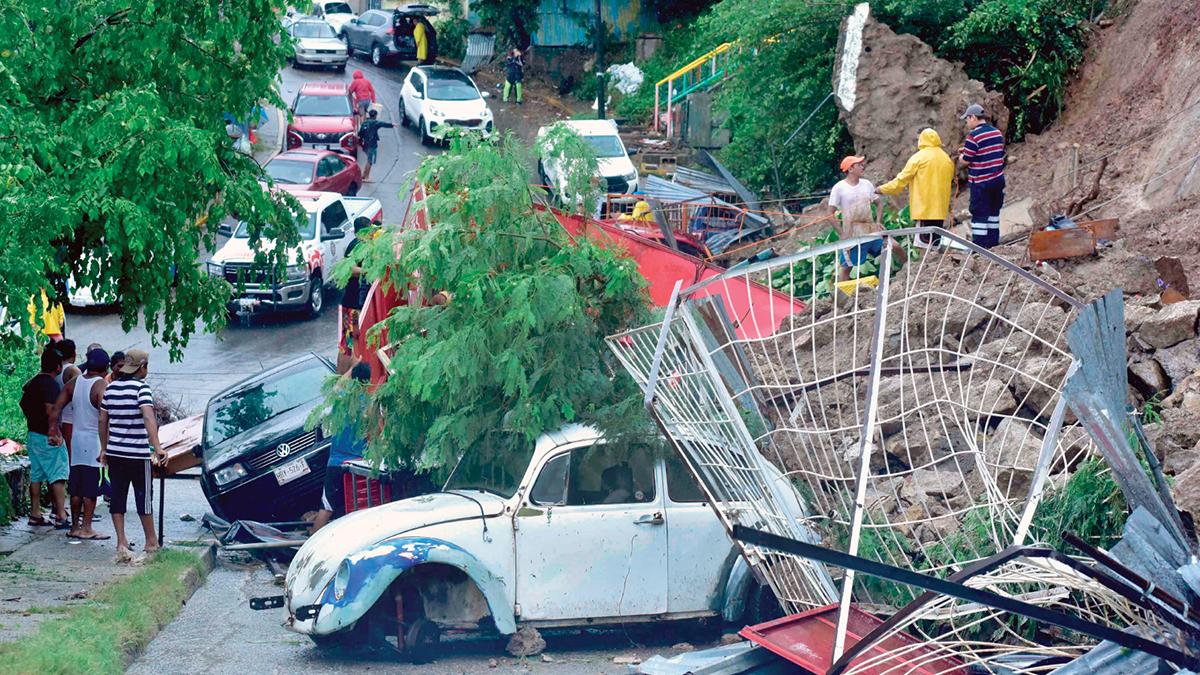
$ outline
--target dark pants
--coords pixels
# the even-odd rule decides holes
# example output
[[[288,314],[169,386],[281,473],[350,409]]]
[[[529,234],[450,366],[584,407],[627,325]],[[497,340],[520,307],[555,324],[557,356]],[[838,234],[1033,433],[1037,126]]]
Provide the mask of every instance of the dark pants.
[[[926,245],[931,247],[940,245],[941,239],[941,235],[936,233],[923,233],[917,235],[918,241]],[[945,228],[945,219],[941,220],[918,220],[914,221],[914,227],[936,227]]]
[[[345,466],[328,466],[325,473],[322,505],[324,509],[332,512],[332,518],[338,518],[347,514],[345,501],[344,478],[347,472]]]
[[[109,513],[125,515],[129,490],[131,486],[134,493],[137,513],[141,515],[152,515],[153,494],[150,459],[132,459],[109,456],[108,461],[109,477],[112,484],[112,500]]]
[[[975,244],[985,248],[989,248],[999,243],[1000,212],[1004,202],[1005,181],[1003,176],[984,183],[970,184],[970,205],[972,238]]]

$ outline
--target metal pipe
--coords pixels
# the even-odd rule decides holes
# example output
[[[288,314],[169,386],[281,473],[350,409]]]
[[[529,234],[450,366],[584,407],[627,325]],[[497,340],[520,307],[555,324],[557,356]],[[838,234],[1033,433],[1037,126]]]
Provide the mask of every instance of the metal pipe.
[[[275,542],[261,542],[238,544],[222,545],[222,549],[234,551],[239,550],[259,550],[268,549],[285,548],[303,545],[307,540],[305,539],[299,539],[297,540],[282,540]]]

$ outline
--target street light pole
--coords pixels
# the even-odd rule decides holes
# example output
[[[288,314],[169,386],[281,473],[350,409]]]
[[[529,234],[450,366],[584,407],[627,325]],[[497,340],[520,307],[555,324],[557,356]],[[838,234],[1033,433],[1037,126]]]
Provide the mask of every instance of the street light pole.
[[[598,85],[597,112],[597,119],[604,119],[606,115],[606,84],[604,60],[604,24],[601,11],[601,0],[595,0],[594,4],[595,16],[595,26],[596,74]]]

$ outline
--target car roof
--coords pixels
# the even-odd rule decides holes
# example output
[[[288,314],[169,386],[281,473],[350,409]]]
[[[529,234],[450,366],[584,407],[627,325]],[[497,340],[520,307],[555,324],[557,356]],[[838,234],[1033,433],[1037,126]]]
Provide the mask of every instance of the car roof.
[[[331,151],[327,150],[304,148],[296,148],[298,149],[289,150],[273,157],[271,161],[278,159],[289,159],[293,160],[310,159],[314,161],[326,155],[335,154]]]
[[[432,65],[415,67],[417,70],[425,74],[431,79],[454,79],[466,81],[471,81],[468,75],[459,68],[450,66]]]
[[[598,119],[596,120],[565,120],[555,123],[564,125],[583,136],[618,135],[618,130],[615,122],[610,119]]]
[[[335,201],[340,198],[340,194],[334,192],[309,190],[290,185],[275,186],[287,192],[297,199],[306,210],[314,209],[318,209],[331,202]]]
[[[333,371],[333,367],[329,360],[314,353],[310,352],[255,374],[223,390],[212,397],[210,401],[226,398],[260,383],[268,381],[278,374],[308,361],[318,362]]]
[[[440,13],[439,8],[423,3],[407,3],[397,7],[393,10],[395,14],[406,14],[426,16],[434,16]]]
[[[323,81],[321,82],[309,82],[302,85],[300,89],[300,94],[321,95],[329,96],[338,95],[345,95],[349,89],[345,83],[339,82]]]

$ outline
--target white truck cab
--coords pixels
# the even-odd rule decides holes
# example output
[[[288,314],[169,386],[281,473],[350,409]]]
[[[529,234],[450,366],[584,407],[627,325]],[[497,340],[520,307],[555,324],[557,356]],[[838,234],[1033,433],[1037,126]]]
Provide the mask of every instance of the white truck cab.
[[[311,316],[316,317],[323,309],[324,291],[329,282],[332,266],[345,257],[346,250],[355,236],[354,224],[364,218],[372,224],[382,224],[382,207],[378,200],[371,198],[349,197],[330,192],[290,191],[303,206],[306,216],[300,224],[300,243],[294,256],[290,257],[285,278],[276,278],[273,270],[259,268],[255,264],[255,252],[250,244],[250,225],[243,221],[235,223],[229,238],[208,261],[207,270],[210,275],[222,277],[234,285],[234,295],[229,304],[230,311],[243,317],[259,312],[304,309]],[[274,245],[269,239],[260,242],[264,250],[271,250]]]
[[[598,162],[597,173],[601,193],[616,194],[633,194],[639,187],[639,175],[619,135],[616,122],[610,119],[597,120],[568,120],[556,122],[555,125],[562,125],[572,130],[590,144],[595,151]],[[566,187],[566,176],[561,172],[557,162],[551,157],[541,156],[538,161],[539,180],[566,201],[563,193]],[[551,127],[541,127],[537,133],[540,139]]]
[[[510,453],[508,462],[471,462],[468,454],[455,470],[443,492],[410,498],[349,514],[318,531],[300,549],[287,573],[285,597],[252,600],[255,608],[287,607],[286,627],[323,644],[391,635],[416,661],[430,657],[442,629],[492,630],[511,635],[522,624],[536,627],[591,625],[711,617],[739,620],[758,586],[693,478],[677,458],[661,458],[648,447],[623,448],[607,445],[595,429],[574,425],[543,435],[527,453]]]

